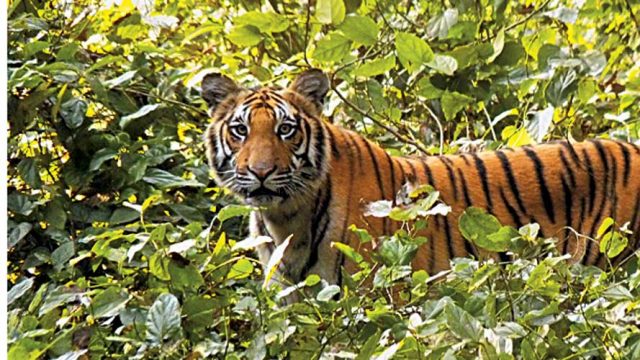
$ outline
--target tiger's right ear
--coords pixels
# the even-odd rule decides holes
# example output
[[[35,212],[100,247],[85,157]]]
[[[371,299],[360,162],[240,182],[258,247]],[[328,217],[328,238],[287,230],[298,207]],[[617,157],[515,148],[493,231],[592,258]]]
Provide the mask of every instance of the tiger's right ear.
[[[221,102],[230,95],[239,92],[241,89],[235,82],[226,76],[217,73],[206,75],[202,81],[202,96],[209,106],[212,114]]]

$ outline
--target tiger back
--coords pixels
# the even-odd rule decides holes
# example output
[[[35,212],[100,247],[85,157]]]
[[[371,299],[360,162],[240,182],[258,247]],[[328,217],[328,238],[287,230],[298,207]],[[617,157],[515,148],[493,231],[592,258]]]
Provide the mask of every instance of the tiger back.
[[[357,268],[331,245],[332,241],[345,243],[366,255],[372,244],[360,244],[357,238],[348,228],[352,224],[368,230],[373,236],[392,234],[401,225],[388,219],[364,216],[365,205],[383,199],[394,201],[403,184],[428,184],[440,192],[441,198],[452,210],[447,216],[432,216],[423,234],[430,240],[418,250],[412,266],[434,273],[448,268],[450,258],[471,255],[479,258],[482,254],[460,235],[458,217],[470,206],[479,207],[496,216],[501,223],[517,227],[534,222],[539,224],[542,237],[557,237],[560,251],[571,254],[574,261],[603,266],[606,262],[594,237],[604,218],[611,217],[620,225],[627,223],[632,233],[628,246],[618,258],[625,257],[638,248],[640,225],[640,148],[633,144],[608,140],[595,140],[574,144],[563,142],[470,154],[420,157],[395,157],[358,134],[322,120],[320,113],[323,99],[329,88],[326,76],[316,69],[301,73],[288,89],[271,87],[249,90],[241,88],[228,78],[220,75],[209,75],[202,81],[203,96],[211,107],[213,121],[204,136],[209,161],[217,183],[230,189],[246,203],[258,206],[249,219],[251,236],[270,236],[274,242],[260,245],[257,250],[261,263],[266,265],[274,249],[291,235],[291,240],[279,269],[280,275],[295,283],[313,272],[331,283],[340,283],[342,266],[352,273]],[[578,237],[572,229],[589,237]]]

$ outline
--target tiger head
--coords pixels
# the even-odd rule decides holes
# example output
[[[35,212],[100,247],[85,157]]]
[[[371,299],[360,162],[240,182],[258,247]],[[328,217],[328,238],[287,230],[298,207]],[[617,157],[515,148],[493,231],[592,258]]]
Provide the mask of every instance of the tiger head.
[[[328,159],[330,155],[328,137],[320,116],[323,100],[329,88],[328,78],[320,71],[314,69],[301,73],[288,88],[264,87],[253,89],[242,88],[227,77],[217,74],[206,75],[202,83],[202,95],[209,106],[213,120],[204,134],[207,156],[217,184],[227,188],[244,200],[247,204],[268,207],[308,199],[326,178]]]

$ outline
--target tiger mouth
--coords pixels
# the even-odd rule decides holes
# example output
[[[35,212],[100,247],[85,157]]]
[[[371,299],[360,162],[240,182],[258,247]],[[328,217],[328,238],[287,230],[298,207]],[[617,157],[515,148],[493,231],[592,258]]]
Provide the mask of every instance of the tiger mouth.
[[[248,193],[247,198],[268,197],[268,196],[275,197],[284,197],[284,195],[278,192],[269,189],[263,186],[259,188]]]

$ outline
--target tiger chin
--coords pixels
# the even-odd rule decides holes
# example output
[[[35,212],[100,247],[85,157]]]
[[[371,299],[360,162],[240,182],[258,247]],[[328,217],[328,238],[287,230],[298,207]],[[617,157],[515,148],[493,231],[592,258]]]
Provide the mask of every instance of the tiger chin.
[[[618,256],[623,259],[637,249],[640,226],[640,148],[634,144],[607,140],[595,140],[579,143],[558,142],[522,148],[456,155],[421,157],[393,157],[377,145],[354,132],[324,121],[321,116],[322,103],[329,89],[328,79],[321,71],[313,69],[301,73],[288,88],[268,87],[249,89],[241,87],[227,77],[217,74],[207,75],[202,81],[202,95],[210,107],[212,121],[204,135],[208,160],[218,185],[229,189],[246,203],[257,206],[250,218],[250,236],[269,236],[274,242],[260,245],[257,250],[260,261],[265,267],[276,246],[292,236],[278,270],[280,278],[295,284],[313,272],[332,284],[341,284],[341,267],[348,272],[355,272],[357,267],[331,246],[332,242],[344,242],[368,257],[372,243],[362,244],[347,228],[352,224],[367,229],[374,237],[393,233],[401,225],[384,218],[370,218],[363,215],[364,205],[381,199],[393,200],[404,184],[429,184],[439,191],[442,199],[452,209],[448,216],[432,216],[423,234],[430,240],[419,249],[412,266],[434,273],[448,268],[450,258],[470,255],[479,258],[488,256],[462,237],[458,229],[458,217],[469,206],[484,208],[503,223],[518,227],[533,222],[539,223],[542,237],[557,237],[559,250],[572,255],[572,260],[604,267],[607,262],[595,240],[598,227],[606,217],[612,217],[618,225],[628,223],[627,228],[633,232],[628,247]],[[573,229],[592,238],[577,237]]]

